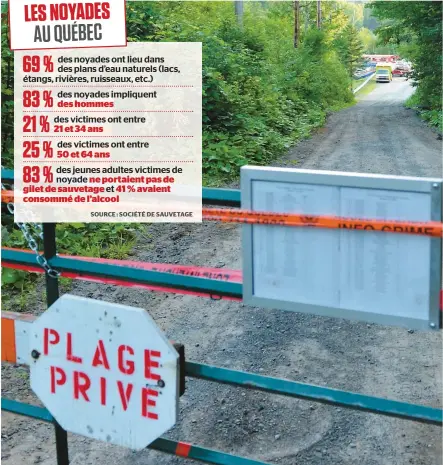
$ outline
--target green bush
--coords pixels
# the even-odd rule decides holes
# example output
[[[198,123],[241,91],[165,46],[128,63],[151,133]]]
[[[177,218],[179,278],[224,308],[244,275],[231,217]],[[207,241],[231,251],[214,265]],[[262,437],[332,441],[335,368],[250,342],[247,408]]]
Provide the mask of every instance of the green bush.
[[[416,92],[407,103],[408,106],[416,108],[420,111],[422,117],[432,125],[442,130],[442,78],[443,74],[442,39],[442,30],[441,25],[443,10],[443,2],[433,1],[428,2],[414,1],[409,2],[393,1],[391,2],[372,2],[371,6],[374,16],[384,21],[377,31],[382,41],[387,44],[399,44],[399,49],[404,57],[412,61],[413,67],[411,75],[413,86],[417,87]]]
[[[332,10],[324,21],[324,31],[317,31],[314,26],[303,34],[301,46],[295,50],[293,43],[293,16],[291,4],[271,5],[265,9],[257,3],[245,4],[243,28],[237,23],[232,2],[130,2],[127,7],[128,41],[183,41],[203,43],[203,170],[205,184],[216,184],[236,177],[241,166],[248,163],[266,164],[283,153],[297,141],[308,136],[314,128],[323,124],[328,111],[346,106],[353,101],[349,79],[344,67],[337,57],[330,31],[336,34],[343,21],[337,19],[337,7],[324,5]],[[3,78],[2,125],[7,134],[3,136],[4,162],[11,167],[13,137],[10,117],[13,103],[11,82],[5,83]],[[7,73],[11,65],[6,43],[7,29],[5,17],[2,23],[3,50],[2,55],[2,71]]]
[[[430,126],[437,128],[441,132],[443,132],[443,111],[437,107],[436,109],[430,109],[422,104],[426,101],[426,96],[423,95],[423,90],[419,87],[415,92],[406,102],[407,107],[415,110],[419,113],[421,118],[428,122]]]
[[[282,154],[297,141],[308,136],[314,128],[322,125],[329,110],[341,108],[353,102],[348,74],[338,58],[326,33],[314,29],[305,34],[301,47],[295,50],[292,41],[292,16],[281,10],[264,12],[256,5],[245,13],[243,29],[239,27],[233,14],[233,5],[219,2],[213,4],[185,2],[174,8],[157,7],[158,18],[168,18],[156,21],[157,28],[151,39],[162,41],[198,41],[203,43],[203,168],[205,184],[212,184],[237,177],[241,166],[247,164],[263,165]]]
[[[248,164],[263,165],[283,154],[298,140],[308,137],[313,129],[323,125],[328,111],[341,108],[353,102],[349,78],[335,51],[331,34],[336,34],[345,23],[338,21],[337,6],[333,3],[322,5],[326,13],[322,31],[316,31],[315,26],[303,33],[301,45],[295,50],[293,43],[293,11],[290,3],[271,4],[265,9],[255,2],[245,4],[244,27],[239,27],[234,14],[233,2],[128,2],[127,7],[128,42],[180,41],[187,42],[203,42],[203,162],[204,184],[216,185],[237,177],[241,166]],[[135,231],[122,224],[64,224],[57,227],[57,240],[60,253],[113,258],[124,258],[134,243]],[[7,14],[2,14],[2,160],[4,167],[13,168],[13,58],[7,43]],[[3,242],[4,246],[27,247],[22,235],[5,216],[3,223],[9,222]],[[3,283],[22,288],[25,274],[13,270],[5,271]]]

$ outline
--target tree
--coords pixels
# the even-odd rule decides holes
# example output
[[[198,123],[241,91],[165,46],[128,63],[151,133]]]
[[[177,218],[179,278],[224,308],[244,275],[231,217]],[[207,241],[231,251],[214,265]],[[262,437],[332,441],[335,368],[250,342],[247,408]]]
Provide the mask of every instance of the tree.
[[[336,46],[342,61],[348,71],[350,77],[352,77],[356,70],[360,67],[363,62],[362,56],[364,51],[364,47],[359,37],[356,29],[352,24],[348,24],[339,37],[336,42]]]
[[[295,0],[294,3],[294,47],[297,48],[299,43],[300,31],[300,0]]]
[[[364,47],[364,51],[369,54],[374,54],[377,52],[375,52],[377,44],[377,38],[373,32],[366,28],[361,28],[358,33],[358,35]]]
[[[340,34],[349,22],[348,16],[346,15],[342,6],[339,2],[329,1],[324,1],[321,5],[321,29],[325,32],[327,37],[326,41],[332,41],[336,36]]]
[[[373,14],[381,23],[380,27],[375,31],[385,45],[395,44],[397,46],[406,44],[410,45],[409,49],[413,66],[412,77],[418,87],[417,93],[423,106],[441,110],[442,106],[442,33],[441,23],[442,19],[442,1],[423,2],[419,1],[403,2],[398,1],[382,2],[377,2],[370,4]]]
[[[242,26],[243,24],[243,0],[233,2],[235,3],[235,12],[237,19],[239,25]]]
[[[14,58],[13,53],[9,48],[9,37],[8,16],[5,10],[6,5],[2,4],[1,25],[1,76],[2,74],[1,89],[1,141],[2,164],[9,167],[12,166],[14,138],[14,97],[13,93],[14,89]]]
[[[321,0],[317,0],[317,29],[321,29],[322,15],[321,4]]]
[[[357,28],[363,27],[364,13],[364,5],[360,3],[349,1],[343,1],[345,2],[340,2],[341,6],[346,14],[350,19],[351,24]]]
[[[371,31],[375,30],[379,25],[377,19],[372,16],[372,10],[369,8],[365,8],[363,12],[364,16],[363,22],[363,26]]]

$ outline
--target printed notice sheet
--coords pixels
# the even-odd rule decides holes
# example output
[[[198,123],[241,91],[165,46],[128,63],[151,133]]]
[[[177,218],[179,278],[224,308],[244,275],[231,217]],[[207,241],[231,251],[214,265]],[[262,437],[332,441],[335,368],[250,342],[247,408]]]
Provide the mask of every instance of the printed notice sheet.
[[[330,231],[319,229],[308,229],[279,226],[253,226],[254,261],[254,282],[255,296],[291,300],[295,294],[299,302],[321,305],[339,305],[339,284],[336,266],[339,256],[339,231]],[[263,182],[254,181],[252,186],[253,210],[262,211],[277,211],[285,213],[294,212],[321,215],[339,213],[339,189],[335,187]]]
[[[341,307],[370,312],[385,313],[418,319],[429,316],[422,310],[429,308],[430,238],[422,236],[405,235],[366,231],[363,233],[358,231],[340,230],[341,255],[341,271],[340,275]],[[341,188],[340,209],[342,216],[389,220],[430,221],[431,217],[429,197],[425,194],[388,191],[369,189]]]
[[[374,313],[427,320],[429,307],[430,237],[354,230],[253,225],[253,294],[257,297]],[[295,184],[280,182],[252,181],[253,210],[373,219],[419,221],[431,221],[430,199],[427,194],[332,186]]]

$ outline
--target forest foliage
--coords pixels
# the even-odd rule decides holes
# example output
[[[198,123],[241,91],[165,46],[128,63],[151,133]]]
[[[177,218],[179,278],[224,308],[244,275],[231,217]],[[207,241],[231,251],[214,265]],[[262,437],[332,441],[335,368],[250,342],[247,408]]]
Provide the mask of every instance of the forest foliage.
[[[269,4],[265,9],[258,3],[245,5],[242,27],[237,20],[233,2],[127,2],[127,19],[128,41],[137,42],[175,41],[203,43],[203,166],[205,185],[215,185],[230,181],[238,175],[240,166],[247,164],[265,164],[285,151],[298,140],[308,136],[313,129],[323,124],[328,111],[341,108],[353,102],[353,96],[349,89],[350,81],[347,70],[341,62],[334,42],[349,22],[349,17],[334,3],[324,6],[325,19],[320,32],[316,27],[316,2],[304,2],[302,14],[301,44],[294,50],[294,14],[291,2]],[[57,229],[57,241],[60,253],[111,258],[124,258],[132,248],[136,235],[141,233],[139,225],[111,224],[60,224]],[[6,11],[2,11],[2,166],[13,168],[13,145],[14,67],[13,56],[8,46],[8,25]],[[25,304],[26,300],[20,300],[25,283],[28,291],[32,289],[33,276],[17,270],[3,269],[2,283],[15,289],[7,303],[8,308]],[[20,248],[28,247],[21,231],[13,227],[11,215],[2,215],[2,239],[5,246]]]
[[[382,46],[390,52],[402,47],[414,62],[418,93],[413,97],[426,107],[430,120],[435,121],[441,113],[441,2],[383,2],[371,11],[362,4],[340,1],[322,1],[322,19],[320,31],[316,24],[316,1],[300,0],[300,44],[294,49],[294,2],[246,2],[241,26],[237,20],[233,2],[127,2],[128,40],[138,42],[173,41],[203,42],[203,170],[205,185],[216,185],[232,181],[243,164],[267,164],[324,123],[327,113],[354,103],[351,87],[351,74],[358,65],[361,52],[383,53]],[[133,246],[138,226],[119,224],[62,224],[57,227],[57,239],[61,253],[118,258],[124,258]],[[13,168],[13,143],[14,69],[13,56],[8,45],[7,12],[2,8],[1,92],[2,96],[2,166]],[[2,215],[2,233],[4,246],[27,247],[20,230],[12,228],[12,216]],[[10,270],[4,274],[3,283],[18,287],[20,293],[29,274]],[[385,43],[377,43],[373,30],[381,25],[380,34]]]
[[[316,27],[316,1],[301,1],[300,47],[294,49],[294,11],[292,2],[257,2],[245,4],[242,26],[237,20],[233,2],[141,2],[129,1],[127,5],[127,21],[128,41],[137,42],[175,41],[182,42],[203,42],[203,171],[205,185],[219,185],[236,179],[243,164],[264,165],[282,154],[297,141],[308,136],[313,129],[322,125],[328,112],[347,106],[354,101],[348,67],[342,60],[346,43],[343,33],[351,18],[349,11],[355,11],[343,2],[322,2],[323,19],[320,31]],[[113,258],[124,258],[130,250],[139,231],[125,224],[60,224],[57,229],[57,241],[60,253]],[[13,139],[14,69],[13,56],[8,46],[7,14],[2,14],[2,164],[10,169],[13,165]],[[3,215],[3,245],[19,248],[28,247],[20,230],[12,227],[12,216]],[[26,281],[26,288],[30,290],[30,275],[17,270],[3,270],[3,284],[15,287],[20,296]],[[23,305],[15,298],[8,303],[9,307]]]
[[[271,2],[265,7],[259,2],[245,3],[242,28],[237,22],[233,2],[127,2],[128,41],[174,41],[203,42],[203,168],[205,184],[212,185],[237,177],[240,166],[247,164],[266,164],[283,153],[297,141],[308,136],[313,129],[323,124],[328,111],[341,108],[353,102],[347,67],[340,59],[335,41],[349,23],[350,19],[339,2],[323,2],[323,19],[321,31],[316,28],[316,2],[302,2],[303,15],[300,46],[295,50],[293,43],[294,18],[292,2]],[[4,77],[2,81],[2,122],[4,163],[11,165],[13,140],[12,130],[13,82],[11,78],[13,67],[11,54],[6,46],[7,26],[4,18],[2,24],[2,73]]]
[[[379,40],[386,44],[395,44],[403,57],[409,59],[413,65],[412,80],[417,89],[415,93],[409,101],[409,105],[420,109],[424,118],[432,124],[443,130],[442,117],[442,7],[442,1],[413,1],[407,2],[399,1],[381,2],[377,1],[370,5],[374,16],[379,19],[381,24],[376,30]]]

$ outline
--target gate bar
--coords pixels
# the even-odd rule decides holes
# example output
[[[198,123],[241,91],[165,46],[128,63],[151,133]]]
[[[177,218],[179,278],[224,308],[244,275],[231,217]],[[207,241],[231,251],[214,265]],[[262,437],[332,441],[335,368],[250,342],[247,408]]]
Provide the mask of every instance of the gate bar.
[[[184,376],[197,378],[254,389],[281,395],[346,407],[383,415],[441,425],[443,411],[432,407],[417,405],[355,393],[306,384],[286,379],[281,379],[202,364],[190,361],[179,364],[183,371],[183,381],[180,388],[184,388]],[[12,324],[9,333],[6,329],[2,337],[2,360],[14,364],[27,364],[29,347],[23,343],[23,334],[28,334],[24,327],[32,324],[36,317],[35,315],[2,312],[2,328],[8,323]]]
[[[163,438],[159,438],[149,445],[147,448],[174,455],[217,465],[271,465],[265,462],[233,455],[199,446]],[[30,417],[47,422],[55,422],[54,418],[46,408],[32,405],[8,399],[1,398],[1,409],[13,413]]]
[[[436,408],[397,401],[312,385],[297,382],[289,380],[276,378],[191,362],[185,362],[185,375],[216,382],[250,388],[257,390],[299,398],[327,404],[338,405],[347,408],[374,413],[397,418],[411,420],[422,423],[442,426],[443,418],[443,411]]]
[[[234,189],[210,188],[202,188],[202,199],[204,203],[212,205],[235,206],[239,207],[241,204],[241,191]]]
[[[71,272],[84,273],[89,275],[116,278],[126,281],[163,286],[169,288],[182,289],[199,292],[208,292],[217,295],[223,295],[242,298],[242,283],[227,282],[211,279],[190,276],[176,275],[169,273],[145,270],[131,267],[80,260],[73,258],[67,258],[56,256],[52,258],[48,258],[48,262],[55,270]],[[21,264],[35,265],[35,257],[27,252],[14,251],[2,249],[1,254],[1,260],[7,262]]]
[[[149,445],[148,448],[163,452],[204,462],[213,464],[222,465],[270,465],[268,463],[225,453],[199,446],[181,442],[179,442],[164,438],[159,438]]]

